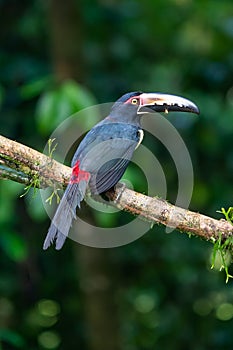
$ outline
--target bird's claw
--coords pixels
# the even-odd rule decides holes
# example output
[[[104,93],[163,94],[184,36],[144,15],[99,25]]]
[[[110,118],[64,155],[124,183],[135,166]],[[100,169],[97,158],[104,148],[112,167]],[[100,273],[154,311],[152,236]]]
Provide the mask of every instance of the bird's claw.
[[[113,202],[117,204],[126,187],[126,184],[123,182],[119,182],[115,187],[116,190],[117,188],[117,192],[118,192],[113,201]]]

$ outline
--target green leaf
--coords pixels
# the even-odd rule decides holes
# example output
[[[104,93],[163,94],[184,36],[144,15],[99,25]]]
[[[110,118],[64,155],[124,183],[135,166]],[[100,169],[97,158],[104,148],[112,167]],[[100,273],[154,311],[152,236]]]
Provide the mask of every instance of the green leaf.
[[[225,208],[221,208],[220,212],[219,210],[216,212],[221,213],[225,216],[225,218],[226,220],[232,224],[233,224],[233,207],[230,207],[226,210]]]
[[[39,129],[42,134],[48,134],[51,132],[61,123],[67,118],[73,114],[85,108],[96,104],[96,100],[90,92],[77,83],[71,80],[65,82],[60,86],[53,90],[45,92],[40,98],[37,105],[36,113],[36,117]]]
[[[64,83],[61,88],[61,93],[65,95],[70,103],[74,109],[74,112],[77,111],[81,110],[85,108],[96,104],[96,100],[92,94],[86,89],[82,86],[74,81],[70,80]]]
[[[39,78],[28,83],[22,86],[20,90],[20,95],[22,98],[23,99],[28,100],[33,98],[41,94],[48,86],[51,82],[52,80],[50,76],[44,76],[46,77]]]
[[[47,134],[51,132],[54,128],[56,123],[55,122],[57,117],[57,113],[59,102],[59,92],[56,90],[46,92],[42,95],[41,96],[38,102],[36,110],[36,117],[39,130],[42,134]]]
[[[11,330],[5,329],[0,329],[0,341],[4,341],[13,346],[18,348],[22,348],[25,347],[25,342],[23,338],[17,333]]]
[[[53,127],[52,131],[54,129],[67,118],[72,114],[74,113],[74,109],[73,111],[72,106],[69,100],[62,90],[62,88],[61,88],[57,90],[58,97],[58,101],[56,102],[54,119],[53,122]]]
[[[14,232],[2,232],[0,242],[3,249],[8,256],[10,258],[14,261],[16,262],[20,262],[25,260],[28,254],[28,252],[26,244],[22,237],[17,234]]]

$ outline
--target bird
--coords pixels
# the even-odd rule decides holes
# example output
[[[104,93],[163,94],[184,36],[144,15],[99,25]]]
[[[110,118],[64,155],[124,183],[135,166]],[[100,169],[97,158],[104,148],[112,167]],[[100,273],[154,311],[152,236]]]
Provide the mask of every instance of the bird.
[[[199,109],[193,102],[185,98],[179,96],[161,93],[135,91],[127,93],[120,97],[113,105],[108,115],[88,132],[78,146],[71,163],[72,171],[70,179],[52,220],[46,237],[43,246],[44,251],[55,242],[55,250],[60,250],[63,246],[73,222],[76,218],[76,210],[84,199],[86,192],[89,191],[91,195],[102,194],[115,186],[119,181],[123,175],[132,157],[134,152],[143,140],[143,130],[141,126],[141,120],[142,116],[156,112],[162,112],[167,113],[171,111],[189,112],[199,114]]]

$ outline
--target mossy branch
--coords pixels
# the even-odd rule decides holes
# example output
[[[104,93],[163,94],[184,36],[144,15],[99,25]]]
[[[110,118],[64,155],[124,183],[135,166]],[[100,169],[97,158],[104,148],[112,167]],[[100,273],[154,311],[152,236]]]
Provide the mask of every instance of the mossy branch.
[[[110,190],[106,194],[112,205],[117,207],[134,215],[138,215],[143,219],[155,224],[161,224],[199,237],[203,239],[214,243],[218,241],[221,236],[221,242],[224,242],[233,236],[233,225],[228,221],[223,219],[219,220],[175,206],[160,198],[152,198],[145,195],[123,187],[119,183],[114,190]],[[8,179],[22,183],[28,186],[34,186],[42,188],[59,186],[65,187],[69,181],[72,169],[33,149],[4,137],[0,135],[0,179]]]
[[[35,183],[35,178],[40,180],[36,187],[44,188],[52,186],[57,183],[65,187],[70,176],[70,168],[59,163],[51,158],[51,156],[47,156],[33,149],[14,141],[0,135],[0,178],[13,180],[24,184],[28,186]]]

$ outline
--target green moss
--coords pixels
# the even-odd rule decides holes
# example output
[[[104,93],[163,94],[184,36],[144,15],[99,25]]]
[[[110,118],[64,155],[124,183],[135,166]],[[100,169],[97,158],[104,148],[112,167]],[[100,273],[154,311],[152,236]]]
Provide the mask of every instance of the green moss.
[[[50,204],[51,205],[54,197],[55,199],[56,197],[56,201],[58,205],[60,201],[60,195],[59,197],[58,191],[62,189],[60,188],[56,188],[54,187],[53,191],[50,196],[46,199],[46,202]]]
[[[54,142],[56,140],[54,137],[53,139],[49,139],[48,142],[48,154],[49,158],[52,158],[53,154],[56,149],[57,145],[57,142],[55,145]]]
[[[215,266],[216,260],[216,258],[218,258],[219,268],[220,272],[223,268],[224,269],[226,274],[226,283],[228,282],[229,278],[233,278],[233,276],[229,274],[229,266],[232,260],[233,244],[233,237],[230,237],[225,240],[222,239],[222,233],[219,233],[219,238],[215,241],[213,250],[212,255],[212,262],[211,266],[212,270]]]
[[[233,225],[233,207],[230,207],[226,210],[225,208],[221,208],[221,210],[219,211],[216,212],[223,214],[225,217],[225,219]]]
[[[229,272],[228,268],[231,262],[232,262],[233,250],[233,236],[226,238],[228,239],[223,239],[222,234],[222,232],[219,233],[219,238],[217,239],[212,237],[211,241],[214,243],[214,246],[212,254],[212,264],[211,268],[215,268],[216,258],[218,258],[218,262],[220,267],[219,268],[220,272],[223,268],[224,269],[226,274],[226,283],[228,282],[229,278],[233,278],[233,276],[229,274]],[[218,212],[224,215],[225,219],[232,224],[233,224],[233,207],[229,207],[227,211],[225,208],[221,208],[221,210],[216,212]]]
[[[40,188],[40,178],[38,173],[34,174],[33,174],[30,180],[29,186],[28,184],[24,189],[26,191],[19,197],[21,197],[25,196],[29,191],[32,187],[34,192],[33,196],[34,195],[35,196],[37,192],[38,188]],[[31,176],[32,172],[32,170],[30,174]]]

